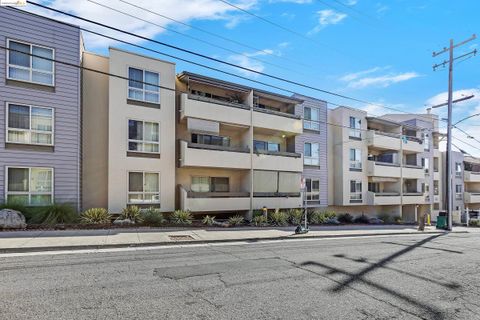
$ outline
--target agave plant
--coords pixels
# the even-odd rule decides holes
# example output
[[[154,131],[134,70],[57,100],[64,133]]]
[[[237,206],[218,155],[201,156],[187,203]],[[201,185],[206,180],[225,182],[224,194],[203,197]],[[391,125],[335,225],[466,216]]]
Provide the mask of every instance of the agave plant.
[[[279,226],[284,226],[287,224],[288,220],[288,216],[285,212],[281,211],[278,209],[277,209],[272,213],[270,215],[270,219],[272,223],[273,224]]]
[[[203,218],[202,223],[208,226],[211,226],[215,224],[216,220],[215,221],[215,216],[211,216],[207,215]]]
[[[111,216],[106,209],[102,208],[92,208],[83,212],[80,216],[80,220],[82,223],[89,224],[109,224],[111,221]]]
[[[143,223],[143,224],[151,226],[157,226],[161,225],[165,222],[165,218],[160,210],[156,208],[151,207],[145,210],[141,210],[141,219]]]
[[[179,210],[175,210],[171,216],[170,219],[172,223],[182,225],[191,225],[193,220],[193,216],[189,211]]]
[[[244,220],[244,218],[243,217],[239,215],[237,215],[230,217],[228,220],[228,224],[232,226],[237,226],[243,224]]]
[[[133,222],[138,223],[142,222],[142,214],[140,208],[136,206],[129,206],[122,210],[122,213],[120,217],[121,220],[125,220],[127,219]]]

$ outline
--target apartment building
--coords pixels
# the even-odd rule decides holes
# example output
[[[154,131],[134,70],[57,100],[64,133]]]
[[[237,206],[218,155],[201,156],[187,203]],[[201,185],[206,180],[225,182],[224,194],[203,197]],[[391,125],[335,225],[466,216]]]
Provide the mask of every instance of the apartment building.
[[[21,202],[33,206],[46,205],[56,202],[68,202],[78,207],[80,203],[80,145],[81,141],[80,102],[80,70],[74,66],[69,66],[51,60],[80,65],[82,46],[80,31],[78,27],[7,7],[0,7],[0,43],[10,50],[0,50],[0,124],[2,128],[0,132],[0,202],[7,201]]]
[[[305,184],[304,203],[309,210],[313,210],[317,208],[324,208],[328,206],[328,174],[327,151],[327,102],[309,97],[296,94],[294,97],[303,101],[302,103],[297,105],[295,109],[295,114],[303,118],[303,133],[295,137],[295,151],[304,155],[303,171],[302,175]]]
[[[421,115],[387,115],[380,117],[368,117],[365,111],[344,107],[339,107],[329,112],[329,122],[333,124],[329,129],[328,149],[329,157],[329,189],[333,191],[329,196],[329,205],[338,212],[361,213],[372,216],[383,214],[402,217],[403,221],[412,222],[417,221],[418,215],[432,212],[434,198],[432,189],[434,178],[430,165],[438,148],[436,129],[436,118],[432,115],[425,117]],[[418,118],[427,118],[428,126],[420,122]]]
[[[141,207],[156,207],[163,211],[174,211],[175,205],[175,67],[173,63],[110,47],[108,57],[86,52],[83,55],[83,66],[111,74],[110,76],[86,70],[83,71],[83,170],[82,174],[83,184],[83,208],[100,207],[108,208],[109,212],[119,212],[128,205],[135,205]]]
[[[302,207],[302,198],[300,192],[300,183],[304,162],[303,154],[296,151],[295,138],[304,131],[301,116],[295,113],[296,108],[303,100],[187,72],[177,75],[177,100],[178,104],[177,125],[178,152],[176,181],[178,185],[178,208],[195,212],[248,212],[265,207],[270,209]]]

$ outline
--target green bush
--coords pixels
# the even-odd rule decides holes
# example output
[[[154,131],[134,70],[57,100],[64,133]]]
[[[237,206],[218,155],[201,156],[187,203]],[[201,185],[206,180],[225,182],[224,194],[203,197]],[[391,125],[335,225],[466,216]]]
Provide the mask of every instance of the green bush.
[[[215,216],[211,216],[207,215],[203,218],[202,223],[208,226],[211,226],[215,224],[216,220],[215,221]]]
[[[469,222],[469,226],[472,227],[480,227],[480,220],[476,219],[470,219]]]
[[[401,224],[403,222],[401,217],[399,216],[397,216],[393,218],[394,222],[397,224]]]
[[[288,220],[289,220],[291,224],[296,225],[302,224],[301,223],[303,217],[303,213],[301,209],[289,209],[287,213],[288,215]]]
[[[322,224],[326,223],[330,220],[336,218],[336,213],[333,211],[326,210],[322,211],[318,210],[315,210],[310,216],[310,222],[313,224]]]
[[[7,202],[0,204],[0,210],[3,209],[9,209],[21,212],[25,217],[27,221],[28,222],[32,217],[33,213],[35,213],[35,211],[32,207],[28,207],[23,204],[23,203],[16,201],[9,201],[11,202]]]
[[[172,223],[180,225],[191,225],[193,220],[193,216],[189,211],[179,210],[175,210],[171,216],[170,219]]]
[[[61,224],[69,224],[78,222],[79,216],[75,209],[72,205],[64,203],[65,204],[53,204],[46,206],[36,208],[35,212],[33,213],[29,223],[38,224],[50,225]]]
[[[354,223],[363,224],[368,224],[369,222],[369,221],[368,217],[363,214],[362,215],[355,217],[353,221]]]
[[[165,221],[165,219],[162,213],[158,208],[150,207],[149,208],[145,210],[141,210],[141,219],[143,223],[144,224],[150,226],[158,226],[162,225]]]
[[[142,222],[142,214],[140,208],[136,206],[128,206],[122,210],[122,214],[120,215],[119,219],[122,220],[128,219],[133,222],[138,223]]]
[[[377,218],[380,219],[385,223],[390,223],[392,222],[392,218],[389,214],[385,213],[381,213],[377,215]]]
[[[270,219],[272,223],[273,224],[279,226],[283,226],[287,225],[288,219],[288,215],[284,212],[277,209],[272,213],[270,215]]]
[[[111,221],[111,216],[106,209],[102,208],[91,208],[81,213],[80,217],[80,221],[85,224],[109,224]]]
[[[353,216],[350,214],[348,213],[338,214],[338,221],[342,223],[352,223],[353,221]]]
[[[254,216],[252,220],[252,224],[255,226],[264,226],[268,225],[268,221],[267,217],[263,216],[263,213],[262,215],[258,215]]]
[[[230,217],[228,220],[228,224],[232,226],[236,226],[240,225],[244,223],[244,219],[243,217],[239,215],[237,215]]]

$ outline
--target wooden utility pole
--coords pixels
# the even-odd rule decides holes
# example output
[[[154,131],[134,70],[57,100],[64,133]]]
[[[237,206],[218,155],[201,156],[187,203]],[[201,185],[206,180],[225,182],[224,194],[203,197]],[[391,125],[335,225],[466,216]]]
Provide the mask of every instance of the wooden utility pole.
[[[440,65],[444,67],[447,63],[449,67],[448,99],[448,112],[447,143],[446,175],[445,181],[447,185],[446,200],[446,205],[448,217],[448,230],[452,230],[453,195],[453,186],[452,163],[452,116],[453,94],[453,64],[455,60],[472,55],[476,55],[477,51],[476,49],[470,52],[455,58],[454,57],[454,48],[461,46],[477,38],[475,34],[468,39],[457,44],[455,44],[453,39],[450,40],[449,48],[445,48],[438,52],[433,52],[432,56],[435,57],[446,52],[449,52],[449,59],[439,64],[435,64],[433,67],[434,72]]]

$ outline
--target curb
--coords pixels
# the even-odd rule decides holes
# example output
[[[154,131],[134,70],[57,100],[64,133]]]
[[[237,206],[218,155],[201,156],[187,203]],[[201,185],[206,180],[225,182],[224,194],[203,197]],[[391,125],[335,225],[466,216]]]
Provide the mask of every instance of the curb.
[[[62,246],[38,247],[2,248],[0,250],[0,254],[36,252],[53,251],[86,250],[93,250],[117,248],[130,248],[143,247],[187,245],[225,243],[240,242],[247,242],[252,243],[262,241],[267,241],[305,239],[319,239],[357,237],[391,236],[400,235],[424,235],[447,234],[451,233],[460,234],[465,234],[469,231],[431,231],[422,233],[408,232],[378,233],[361,234],[363,233],[347,234],[315,235],[314,236],[302,235],[297,235],[273,237],[257,237],[237,239],[200,240],[165,241],[159,242],[120,244],[86,245]]]

